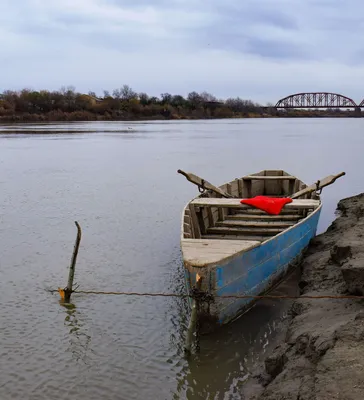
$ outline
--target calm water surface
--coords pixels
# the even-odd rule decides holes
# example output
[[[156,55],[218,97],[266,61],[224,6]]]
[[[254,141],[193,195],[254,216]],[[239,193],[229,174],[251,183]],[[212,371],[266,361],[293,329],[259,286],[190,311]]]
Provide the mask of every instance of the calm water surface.
[[[309,183],[330,174],[346,171],[347,175],[323,192],[324,205],[319,227],[321,233],[332,222],[337,200],[364,191],[361,168],[364,139],[364,119],[298,119],[284,120],[247,120],[175,122],[38,124],[0,126],[0,218],[0,285],[0,399],[106,399],[238,399],[244,382],[252,368],[274,345],[286,315],[287,303],[262,302],[242,318],[201,341],[201,355],[189,360],[184,359],[183,342],[187,320],[186,303],[181,299],[74,294],[72,308],[61,307],[58,294],[51,294],[47,290],[65,286],[76,230],[73,221],[78,220],[84,231],[77,264],[76,280],[82,289],[115,291],[161,291],[183,293],[183,272],[179,247],[180,215],[186,202],[197,193],[197,189],[176,172],[179,168],[196,173],[217,184],[263,169],[283,169]]]

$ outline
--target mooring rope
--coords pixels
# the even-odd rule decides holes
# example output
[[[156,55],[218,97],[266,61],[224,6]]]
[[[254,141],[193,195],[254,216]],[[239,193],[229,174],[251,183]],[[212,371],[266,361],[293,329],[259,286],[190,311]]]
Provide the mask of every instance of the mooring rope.
[[[299,295],[295,296],[283,295],[212,295],[207,293],[201,292],[197,294],[160,293],[156,292],[155,293],[145,292],[134,292],[112,291],[104,291],[82,290],[76,290],[71,293],[82,294],[109,295],[141,296],[150,297],[167,297],[188,298],[192,298],[208,296],[214,298],[229,298],[244,299],[248,298],[257,299],[357,299],[364,299],[364,295]],[[59,289],[55,290],[50,290],[50,292],[59,292]]]

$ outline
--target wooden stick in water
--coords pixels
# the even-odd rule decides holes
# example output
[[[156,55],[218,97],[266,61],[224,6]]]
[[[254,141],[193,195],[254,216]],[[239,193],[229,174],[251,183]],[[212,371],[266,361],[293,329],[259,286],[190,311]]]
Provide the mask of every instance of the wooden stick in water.
[[[75,243],[70,266],[69,270],[69,274],[67,286],[64,290],[64,301],[68,303],[70,300],[73,288],[73,283],[77,258],[80,243],[82,234],[81,228],[77,221],[75,221],[75,222],[77,229],[77,235]],[[60,291],[61,296],[62,298],[62,294]]]

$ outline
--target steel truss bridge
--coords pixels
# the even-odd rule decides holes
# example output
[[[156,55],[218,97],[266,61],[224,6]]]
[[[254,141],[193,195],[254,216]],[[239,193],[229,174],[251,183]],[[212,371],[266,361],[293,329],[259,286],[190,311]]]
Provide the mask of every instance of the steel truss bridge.
[[[364,107],[364,100],[362,100],[360,104],[356,104],[351,98],[344,96],[340,94],[327,92],[313,92],[311,93],[299,93],[293,94],[279,100],[274,107],[278,109],[287,109],[291,108],[300,109],[313,108],[317,109],[350,108],[359,109]]]

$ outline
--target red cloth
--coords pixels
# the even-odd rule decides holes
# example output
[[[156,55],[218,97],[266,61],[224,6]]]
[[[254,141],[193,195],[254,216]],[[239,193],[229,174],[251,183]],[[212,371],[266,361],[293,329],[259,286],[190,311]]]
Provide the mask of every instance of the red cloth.
[[[292,202],[292,198],[275,198],[264,196],[257,196],[247,199],[242,199],[239,203],[251,205],[268,213],[269,214],[278,215],[281,211],[285,204]]]

